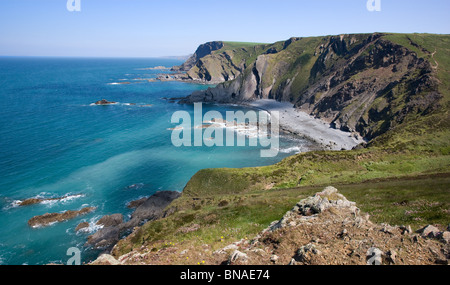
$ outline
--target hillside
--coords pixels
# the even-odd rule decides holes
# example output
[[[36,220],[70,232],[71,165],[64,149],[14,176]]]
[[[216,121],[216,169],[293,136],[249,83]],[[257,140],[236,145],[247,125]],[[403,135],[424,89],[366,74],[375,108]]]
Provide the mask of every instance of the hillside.
[[[194,175],[186,186],[181,197],[174,201],[166,210],[172,214],[160,220],[148,222],[114,247],[112,254],[117,258],[126,254],[139,257],[135,262],[128,259],[129,263],[174,264],[222,263],[228,258],[214,253],[233,243],[247,244],[247,240],[255,240],[274,221],[279,220],[299,201],[333,184],[347,198],[356,202],[362,212],[369,215],[372,223],[412,226],[413,232],[431,223],[444,231],[450,223],[450,119],[449,114],[450,82],[450,36],[423,34],[362,34],[306,38],[295,38],[273,44],[248,44],[223,42],[205,56],[178,68],[192,80],[206,83],[223,82],[207,90],[196,92],[179,103],[203,102],[242,103],[265,98],[291,102],[297,108],[325,121],[342,130],[358,132],[367,140],[367,144],[347,151],[319,151],[297,154],[271,166],[236,169],[204,169]],[[297,250],[307,247],[311,242],[291,229],[281,229],[264,240],[261,254],[251,253],[253,263],[277,263],[270,260],[275,253],[283,264],[291,260]],[[434,259],[428,255],[430,250],[422,248],[424,256],[402,254],[406,264],[448,263],[449,253]],[[382,226],[373,224],[369,241],[363,248],[383,244]],[[392,244],[396,252],[406,252],[417,246],[411,237],[403,243]],[[364,262],[361,249],[353,248],[360,256],[344,259],[346,252],[335,263],[346,264]],[[339,246],[341,242],[337,235],[324,244]],[[352,227],[347,230],[360,237],[367,233]],[[418,244],[435,247],[427,240],[420,240]],[[311,234],[324,235],[329,233],[311,230]]]
[[[447,60],[450,37],[434,35],[360,34],[309,38],[292,38],[287,41],[268,45],[256,45],[251,48],[226,48],[226,45],[200,60],[187,73],[190,78],[201,78],[206,82],[212,83],[223,82],[216,87],[197,92],[185,99],[182,103],[203,102],[238,103],[260,99],[273,99],[290,102],[300,109],[331,124],[341,130],[360,133],[366,140],[371,140],[416,115],[427,115],[449,103],[444,95],[449,94]]]

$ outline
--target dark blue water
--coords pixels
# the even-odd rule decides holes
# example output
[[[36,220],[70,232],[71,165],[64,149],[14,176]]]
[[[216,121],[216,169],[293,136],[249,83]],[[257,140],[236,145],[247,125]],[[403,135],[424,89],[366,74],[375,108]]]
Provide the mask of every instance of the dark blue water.
[[[181,191],[189,179],[200,169],[222,167],[245,167],[274,164],[290,153],[281,153],[275,158],[260,158],[260,147],[174,147],[171,142],[171,131],[167,130],[176,126],[170,123],[173,112],[181,110],[193,112],[193,106],[174,104],[160,98],[186,96],[195,90],[207,88],[207,86],[175,82],[147,82],[163,71],[144,69],[150,67],[179,65],[180,61],[164,59],[79,59],[57,58],[0,58],[0,264],[28,264],[65,263],[70,257],[66,255],[68,247],[77,247],[82,250],[83,261],[88,261],[98,254],[83,246],[89,233],[75,233],[75,227],[82,221],[93,223],[105,214],[122,213],[126,217],[132,212],[126,206],[128,202],[154,193],[160,190],[172,190]],[[33,216],[69,210],[78,210],[87,206],[97,207],[96,211],[91,214],[43,228],[30,228],[26,222]],[[33,197],[48,198],[66,196],[73,198],[25,207],[17,207],[15,202]],[[113,106],[91,106],[90,104],[104,98],[121,103]],[[240,108],[228,106],[204,106],[204,112],[213,109],[222,112]],[[282,147],[287,148],[305,143],[301,141],[282,139]],[[131,84],[110,84],[126,82]]]

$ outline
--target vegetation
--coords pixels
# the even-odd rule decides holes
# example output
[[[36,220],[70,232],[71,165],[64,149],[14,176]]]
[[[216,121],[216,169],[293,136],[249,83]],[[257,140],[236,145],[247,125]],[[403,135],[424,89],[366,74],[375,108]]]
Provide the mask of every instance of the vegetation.
[[[391,127],[387,131],[370,141],[366,148],[344,151],[316,151],[295,155],[271,166],[237,169],[204,169],[195,174],[186,186],[182,196],[170,206],[176,211],[168,217],[148,223],[116,246],[114,254],[119,256],[143,245],[158,250],[170,243],[196,247],[207,244],[214,250],[244,238],[251,238],[275,220],[279,219],[300,200],[330,185],[334,186],[351,201],[355,201],[362,211],[370,214],[374,222],[382,222],[394,225],[410,225],[415,229],[428,224],[447,225],[450,221],[450,118],[448,112],[450,97],[450,36],[419,34],[389,34],[382,37],[392,42],[404,46],[432,64],[439,81],[440,107],[429,113],[411,113],[400,123]],[[273,62],[282,62],[284,57],[295,57],[293,72],[298,72],[292,87],[296,95],[310,83],[308,79],[313,67],[312,58],[323,38],[306,38],[292,43],[290,48],[278,53]],[[281,43],[270,45],[242,43],[226,43],[224,48],[214,53],[233,52],[233,62],[237,65],[244,59],[248,63],[256,61],[256,56],[271,47],[279,50],[283,47]],[[405,104],[401,85],[396,91],[397,104],[392,104],[393,113],[398,113]],[[386,105],[386,101],[382,98],[372,103],[378,107]],[[292,78],[294,74],[286,74],[284,78]]]

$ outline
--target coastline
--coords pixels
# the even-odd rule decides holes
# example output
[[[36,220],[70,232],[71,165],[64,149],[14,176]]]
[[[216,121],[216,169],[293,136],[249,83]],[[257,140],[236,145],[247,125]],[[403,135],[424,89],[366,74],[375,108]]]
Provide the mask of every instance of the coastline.
[[[279,102],[275,100],[267,99],[259,99],[259,100],[247,103],[241,105],[259,109],[266,111],[270,113],[278,111],[280,115],[279,121],[281,129],[297,136],[304,137],[317,143],[329,150],[350,150],[360,144],[365,142],[359,135],[355,135],[351,133],[332,128],[329,124],[319,119],[315,118],[300,110],[294,108],[294,105],[288,102]]]

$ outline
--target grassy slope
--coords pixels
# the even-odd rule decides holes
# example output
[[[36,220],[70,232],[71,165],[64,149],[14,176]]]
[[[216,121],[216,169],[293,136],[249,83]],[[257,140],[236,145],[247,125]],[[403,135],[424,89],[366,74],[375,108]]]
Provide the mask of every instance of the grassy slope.
[[[182,197],[171,206],[177,209],[174,215],[158,221],[148,223],[117,245],[115,255],[120,255],[143,245],[157,249],[175,244],[193,248],[207,244],[214,250],[232,242],[257,234],[271,222],[278,219],[297,202],[329,185],[335,186],[350,200],[355,201],[362,210],[370,214],[373,221],[394,224],[409,224],[416,228],[428,224],[447,225],[450,221],[450,121],[448,110],[450,95],[450,59],[449,46],[450,36],[416,34],[410,35],[391,34],[384,37],[409,48],[425,59],[438,62],[438,77],[441,82],[439,92],[444,95],[441,110],[425,117],[410,117],[401,125],[374,140],[367,149],[335,152],[320,151],[300,154],[288,158],[272,166],[238,169],[206,169],[198,172],[187,184]],[[301,89],[305,83],[300,81],[296,88]],[[194,231],[185,230],[197,226],[201,227]],[[252,46],[256,49],[263,46]]]

